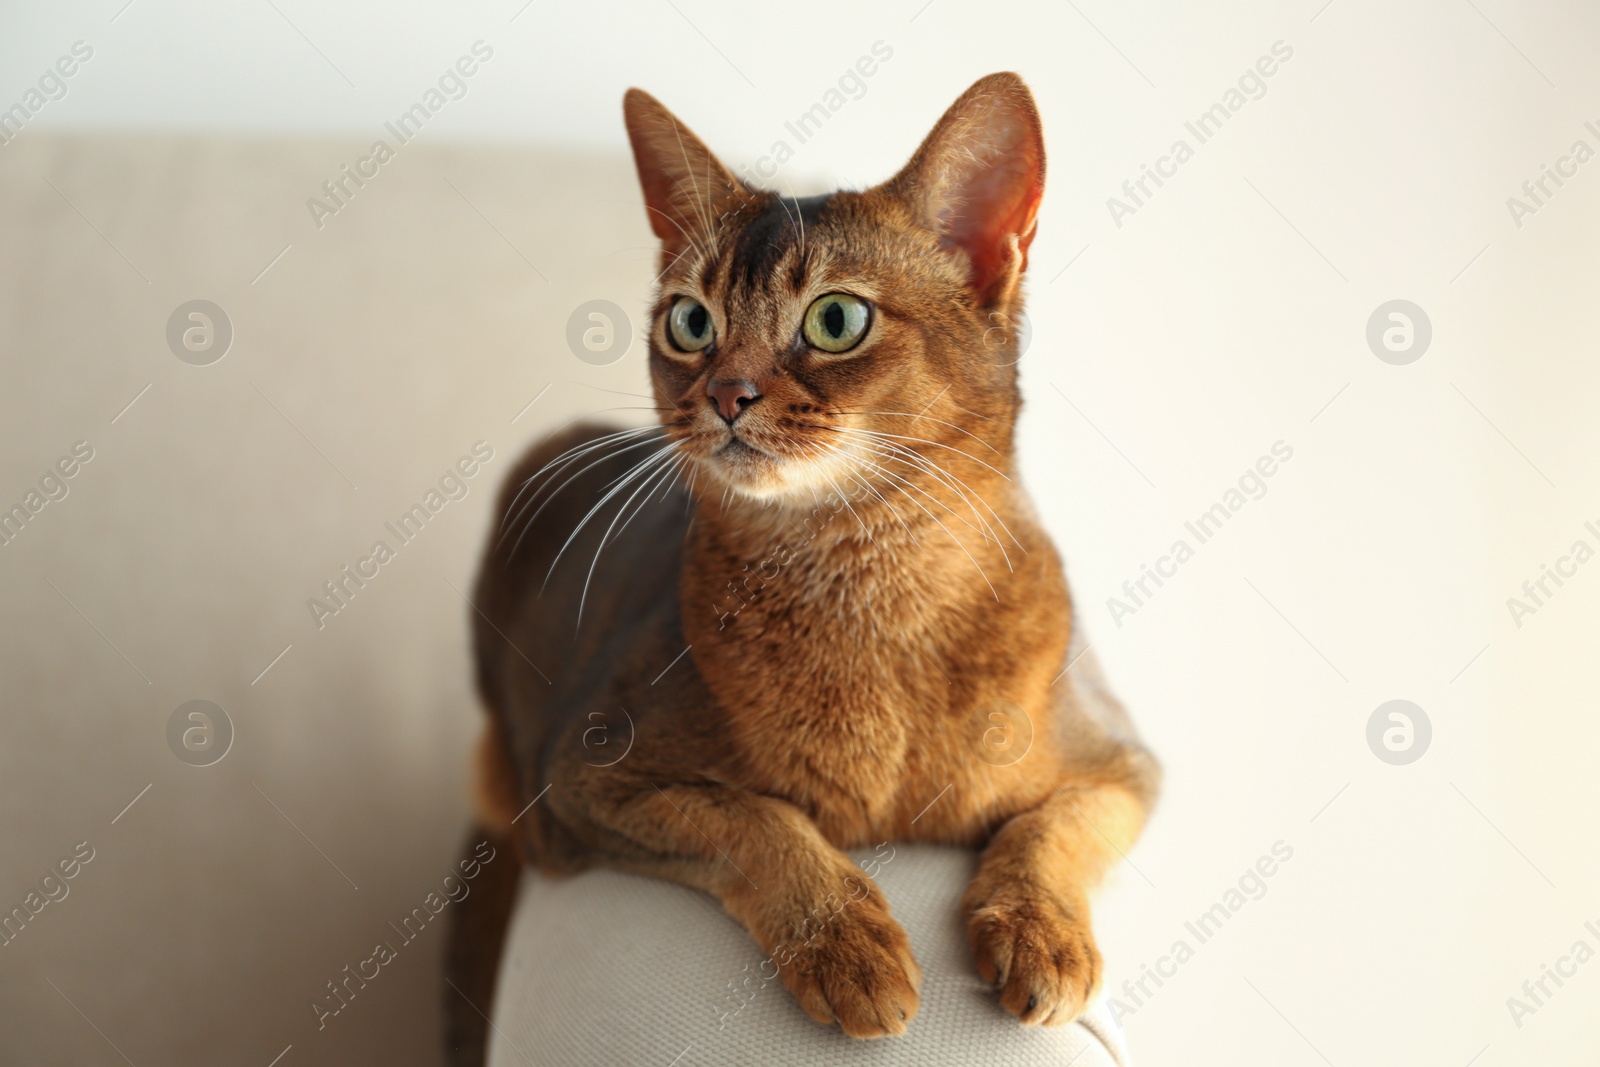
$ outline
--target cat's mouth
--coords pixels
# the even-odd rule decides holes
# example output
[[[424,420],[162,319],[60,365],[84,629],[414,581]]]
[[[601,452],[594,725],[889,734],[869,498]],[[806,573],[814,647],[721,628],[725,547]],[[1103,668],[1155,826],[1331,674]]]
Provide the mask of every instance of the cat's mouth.
[[[780,456],[758,446],[736,433],[730,433],[727,441],[712,448],[708,458],[710,466],[736,489],[765,495],[783,480],[783,468],[786,464]]]
[[[732,435],[727,443],[717,449],[715,454],[719,457],[735,461],[741,460],[746,458],[761,457],[768,459],[774,458],[768,453],[736,435]]]
[[[767,502],[785,501],[814,502],[819,492],[826,492],[849,473],[841,450],[820,451],[797,441],[757,439],[748,430],[742,433],[730,428],[721,442],[707,441],[699,462],[707,473],[739,495]],[[767,428],[755,427],[758,433]]]

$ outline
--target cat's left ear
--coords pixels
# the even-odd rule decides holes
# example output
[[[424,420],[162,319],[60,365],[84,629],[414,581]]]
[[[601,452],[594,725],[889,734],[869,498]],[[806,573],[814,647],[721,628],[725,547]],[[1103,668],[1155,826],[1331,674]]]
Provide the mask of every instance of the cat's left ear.
[[[711,238],[722,216],[742,192],[744,187],[692,131],[650,94],[633,87],[624,96],[624,116],[653,232],[662,240],[664,252],[673,257],[703,235]]]
[[[1018,75],[1008,72],[989,75],[972,85],[947,111],[904,168],[882,188],[902,201],[922,224],[939,233],[944,247],[964,251],[971,264],[970,285],[984,308],[1009,305],[1026,264],[1044,186],[1045,161],[1041,122],[1031,93]]]

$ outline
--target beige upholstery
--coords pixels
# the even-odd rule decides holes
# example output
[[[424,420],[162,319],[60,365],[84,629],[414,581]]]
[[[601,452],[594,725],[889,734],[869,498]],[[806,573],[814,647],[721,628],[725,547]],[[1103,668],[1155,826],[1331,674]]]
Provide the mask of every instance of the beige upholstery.
[[[907,929],[924,976],[920,1011],[904,1036],[861,1043],[808,1018],[773,975],[747,934],[706,893],[611,871],[592,871],[570,879],[527,878],[502,964],[490,1066],[612,1067],[623,1064],[734,1067],[765,1063],[790,1067],[969,1067],[1125,1067],[1119,1034],[1103,1009],[1065,1028],[1027,1028],[1005,1013],[974,969],[958,915],[959,899],[974,866],[971,853],[951,848],[898,845],[876,875],[897,920]],[[852,854],[861,863],[875,856],[871,849]]]

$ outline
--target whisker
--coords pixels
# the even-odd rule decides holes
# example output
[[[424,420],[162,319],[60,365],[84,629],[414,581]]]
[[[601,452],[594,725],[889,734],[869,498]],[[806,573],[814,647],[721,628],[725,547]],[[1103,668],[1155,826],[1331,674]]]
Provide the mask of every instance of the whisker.
[[[665,219],[676,226],[688,245],[703,256],[709,256],[699,243],[696,236],[669,214],[657,208],[652,207],[647,204],[647,210]]]
[[[880,465],[873,464],[877,471],[888,479],[908,487],[939,506],[955,521],[960,523],[985,541],[995,541],[992,532],[986,528],[981,529],[965,518],[945,501],[924,489],[911,479],[884,468]],[[886,459],[895,460],[898,458],[881,453]],[[983,523],[981,516],[974,511],[974,516]]]
[[[832,478],[828,477],[827,482],[840,497],[845,506],[856,519],[869,543],[875,543],[872,533],[851,504],[848,498]]]
[[[570,382],[596,391],[660,402],[661,398],[654,395],[644,394],[598,386],[571,378]],[[608,411],[617,409],[604,409]]]
[[[692,246],[683,249],[671,258],[653,280],[653,284],[658,285],[669,271],[670,272],[691,250]]]
[[[897,438],[916,441],[926,441],[926,439],[889,435],[863,429],[851,427],[796,422],[792,424],[801,428],[851,435],[863,436],[879,445],[889,448],[913,461],[959,495],[970,508],[971,502],[957,485],[972,493],[990,512],[1020,550],[1026,554],[1026,549],[1009,529],[993,507],[975,490],[963,480],[919,453],[896,444],[888,438]],[[962,454],[985,466],[982,461],[963,452]],[[1003,472],[995,471],[1009,481]],[[988,527],[987,520],[980,519]],[[937,442],[926,442],[937,446]]]
[[[996,601],[1001,602],[998,594],[982,566],[964,544],[942,521],[902,488],[891,483],[893,487],[902,493],[910,502],[921,510],[948,535],[951,540],[968,557],[990,590]],[[880,473],[888,473],[879,468]]]
[[[806,261],[805,242],[805,233],[803,217],[804,212],[799,206],[796,198],[793,193],[792,184],[785,177],[785,184],[789,191],[790,195],[789,199],[796,201],[796,209],[793,215],[790,215],[788,207],[780,196],[778,200],[791,224],[798,230],[797,253],[799,262],[804,265]]]
[[[936,484],[943,486],[953,492],[968,508],[983,528],[983,536],[998,548],[1009,571],[1015,571],[1006,545],[989,521],[973,502],[973,497],[983,506],[1017,547],[1026,554],[1026,550],[1011,532],[997,512],[980,493],[947,471],[914,452],[904,451],[902,455],[894,456],[895,461],[930,475]]]
[[[702,194],[694,175],[693,167],[682,140],[682,131],[675,122],[673,127],[684,165],[684,169],[695,192],[691,202],[694,207],[701,226],[705,230],[710,231],[709,211],[710,209],[709,188]],[[710,171],[711,163],[709,155],[706,160],[707,168],[707,185],[710,186]]]
[[[908,417],[914,420],[925,420],[949,427],[972,438],[997,455],[1001,455],[998,449],[982,438],[961,426],[947,421],[934,418],[925,414],[915,414],[907,412],[885,411],[836,411],[828,414],[837,415],[867,415]]]
[[[854,435],[862,438],[875,453],[930,475],[935,481],[951,491],[972,511],[975,519],[984,526],[984,538],[1000,544],[998,535],[957,484],[972,492],[1005,529],[1005,524],[987,501],[967,484],[930,460],[911,450],[865,431],[849,427],[796,423],[805,428],[831,431],[846,436]],[[1000,545],[1008,570],[1014,570],[1004,546]],[[954,512],[942,501],[925,492],[937,502],[954,516]],[[964,525],[973,528],[971,524],[962,520]]]
[[[540,486],[510,521],[514,524],[520,523],[521,530],[510,554],[514,556],[520,546],[521,540],[538,516],[555,498],[559,493],[584,473],[601,463],[658,440],[654,433],[660,427],[647,427],[643,432],[619,440],[609,441],[581,451],[563,462],[560,467],[549,473],[552,480],[568,466],[578,462],[597,451],[602,451],[601,455],[571,474],[550,492],[534,511],[524,520],[521,516],[535,503],[544,487]],[[512,531],[508,527],[501,536],[496,549]]]
[[[575,629],[581,628],[581,621],[589,588],[601,554],[618,522],[639,493],[675,468],[679,458],[670,454],[678,447],[674,441],[665,451],[667,457],[655,465],[658,469],[648,477],[642,479],[639,485],[623,503],[602,535],[584,582],[578,607]],[[654,494],[654,487],[637,508],[616,532],[619,539],[628,524],[649,501]],[[654,463],[654,459],[645,462]]]
[[[590,520],[608,502],[625,488],[635,478],[648,473],[657,461],[677,447],[675,443],[671,443],[637,463],[629,472],[629,477],[608,492],[587,512],[574,529],[556,555],[541,587],[541,596],[561,558]]]
[[[986,541],[992,541],[1000,551],[1009,572],[1015,573],[1015,568],[1003,543],[988,522],[962,491],[941,478],[936,470],[930,470],[925,458],[891,445],[900,455],[878,451],[885,458],[931,475],[936,483],[955,493],[968,508],[983,527],[981,531],[955,513],[947,503],[918,486],[909,479],[903,479],[906,485],[934,501],[965,526],[977,533]],[[974,491],[980,502],[994,514],[993,508]],[[880,468],[885,475],[896,478],[900,477],[885,469]],[[1004,523],[995,512],[996,521],[1004,528]]]
[[[516,509],[524,493],[544,474],[598,448],[649,432],[657,428],[652,426],[613,432],[596,439],[588,440],[570,448],[548,461],[539,469],[525,479],[517,494],[507,506],[501,525],[502,530],[511,518],[511,512]]]
[[[914,442],[953,451],[983,466],[1008,481],[1011,480],[1008,475],[982,460],[958,448],[925,438],[896,434],[854,427],[847,428],[837,427],[836,429],[847,429],[853,432],[862,433],[880,437]]]
[[[985,498],[967,483],[927,457],[889,441],[879,439],[869,433],[845,427],[833,427],[836,431],[846,435],[863,434],[877,446],[891,450],[909,465],[917,467],[930,475],[962,498],[963,502],[972,507],[971,500],[965,495],[969,491],[989,512],[1018,548],[1026,554],[1026,549],[1009,529],[996,510]],[[979,519],[988,527],[988,522],[979,515]]]
[[[905,521],[899,512],[877,488],[871,484],[870,480],[863,476],[858,465],[858,457],[837,446],[823,444],[828,451],[845,459],[851,466],[851,475],[855,481],[876,497],[895,517],[900,523],[913,543],[920,544],[920,540]],[[865,461],[870,467],[882,471],[869,461]]]
[[[872,436],[869,432],[869,437],[879,446],[888,449],[914,462],[927,472],[934,475],[955,491],[957,485],[979,499],[1004,529],[1005,524],[993,507],[989,505],[986,499],[969,484],[946,468],[936,463],[930,458],[912,449],[907,448],[892,441]],[[841,432],[848,434],[865,432],[847,428],[839,428]],[[1021,548],[1020,544],[1013,536],[1013,540]]]

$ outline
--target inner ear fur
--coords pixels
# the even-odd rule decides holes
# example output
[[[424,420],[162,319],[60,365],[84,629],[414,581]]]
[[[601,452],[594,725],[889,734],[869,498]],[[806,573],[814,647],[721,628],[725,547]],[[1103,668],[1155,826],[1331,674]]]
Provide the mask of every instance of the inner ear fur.
[[[696,241],[713,241],[721,218],[739,201],[744,187],[692,131],[650,94],[633,87],[624,96],[624,117],[652,229],[662,242],[664,255],[673,258]]]
[[[1027,252],[1036,231],[1036,218],[1044,187],[1045,163],[1041,122],[1032,95],[1019,75],[1005,71],[980,79],[958,98],[931,131],[904,168],[881,188],[900,200],[920,223],[937,233],[944,247],[963,252],[971,264],[969,283],[981,307],[1009,307],[1027,262]]]

